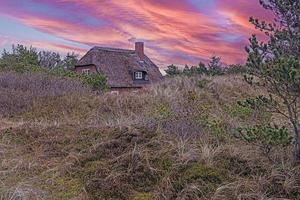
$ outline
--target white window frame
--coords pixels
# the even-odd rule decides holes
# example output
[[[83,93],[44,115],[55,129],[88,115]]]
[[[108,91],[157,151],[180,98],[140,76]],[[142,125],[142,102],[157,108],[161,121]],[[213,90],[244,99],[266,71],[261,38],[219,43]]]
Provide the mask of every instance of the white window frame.
[[[90,73],[90,69],[82,69],[82,74],[87,75],[91,74]]]
[[[137,71],[139,72],[135,72],[135,79],[138,80],[142,80],[143,78],[143,72]]]

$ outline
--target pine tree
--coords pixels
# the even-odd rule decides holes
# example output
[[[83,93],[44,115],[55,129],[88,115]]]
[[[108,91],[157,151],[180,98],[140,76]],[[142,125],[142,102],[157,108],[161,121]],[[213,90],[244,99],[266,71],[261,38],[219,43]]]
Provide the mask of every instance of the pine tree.
[[[300,162],[300,107],[299,108],[300,102],[300,0],[260,0],[260,4],[266,9],[273,12],[275,16],[275,21],[272,23],[267,23],[258,19],[250,18],[250,22],[258,29],[265,33],[269,38],[268,42],[259,42],[256,36],[254,34],[250,39],[250,46],[246,48],[248,55],[247,67],[248,69],[248,75],[246,79],[249,83],[254,84],[254,80],[259,80],[268,90],[273,105],[272,110],[281,114],[289,120],[293,128],[293,131],[295,135],[295,143],[294,158],[296,162]],[[284,109],[282,109],[282,105],[284,105]]]

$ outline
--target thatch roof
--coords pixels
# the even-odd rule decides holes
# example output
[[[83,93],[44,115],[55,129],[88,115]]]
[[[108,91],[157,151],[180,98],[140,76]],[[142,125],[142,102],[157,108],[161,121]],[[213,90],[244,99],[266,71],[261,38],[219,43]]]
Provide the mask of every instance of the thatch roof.
[[[95,65],[100,73],[102,73],[107,77],[109,86],[112,87],[140,87],[145,84],[149,84],[157,82],[161,80],[162,76],[158,68],[145,54],[142,59],[135,50],[131,50],[111,48],[99,47],[95,47],[90,50],[87,53],[77,64],[77,66]],[[133,73],[136,71],[145,71],[148,75],[150,81],[133,81]]]

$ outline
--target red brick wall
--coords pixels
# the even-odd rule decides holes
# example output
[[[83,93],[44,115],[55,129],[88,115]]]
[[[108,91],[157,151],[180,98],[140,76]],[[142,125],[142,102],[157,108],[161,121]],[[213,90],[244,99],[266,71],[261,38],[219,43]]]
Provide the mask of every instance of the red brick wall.
[[[93,73],[97,73],[97,70],[95,65],[90,65],[86,66],[77,66],[75,67],[75,71],[78,73],[82,73],[82,70],[86,69],[90,69],[90,72]]]
[[[142,42],[136,42],[135,45],[135,50],[138,55],[142,61],[143,60],[144,60],[145,55],[144,54],[144,43]]]

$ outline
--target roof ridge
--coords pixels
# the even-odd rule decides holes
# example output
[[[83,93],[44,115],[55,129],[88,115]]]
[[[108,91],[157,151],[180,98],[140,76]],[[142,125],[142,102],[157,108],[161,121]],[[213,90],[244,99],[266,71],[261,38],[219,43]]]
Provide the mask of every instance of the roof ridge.
[[[105,47],[95,46],[91,49],[94,50],[101,50],[106,51],[121,52],[128,52],[132,53],[136,51],[135,50],[127,49],[115,48],[109,47]]]

